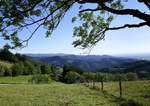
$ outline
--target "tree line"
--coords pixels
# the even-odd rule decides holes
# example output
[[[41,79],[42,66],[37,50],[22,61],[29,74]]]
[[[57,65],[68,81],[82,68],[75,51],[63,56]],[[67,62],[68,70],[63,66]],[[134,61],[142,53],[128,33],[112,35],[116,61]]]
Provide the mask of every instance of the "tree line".
[[[122,80],[129,80],[127,81],[133,80],[137,80],[138,78],[137,74],[135,73],[130,72],[125,74],[111,74],[95,72],[86,72],[85,70],[75,67],[67,65],[65,65],[62,67],[58,67],[54,65],[46,64],[34,64],[28,60],[28,59],[26,56],[18,54],[15,54],[15,55],[8,50],[8,49],[5,48],[0,50],[0,60],[8,61],[9,62],[13,64],[11,68],[9,68],[5,66],[0,65],[0,76],[11,76],[26,75],[45,74],[49,75],[52,80],[59,81],[67,83],[74,83],[91,82],[98,82],[102,80],[105,81],[114,81],[119,80],[116,78],[122,77]]]

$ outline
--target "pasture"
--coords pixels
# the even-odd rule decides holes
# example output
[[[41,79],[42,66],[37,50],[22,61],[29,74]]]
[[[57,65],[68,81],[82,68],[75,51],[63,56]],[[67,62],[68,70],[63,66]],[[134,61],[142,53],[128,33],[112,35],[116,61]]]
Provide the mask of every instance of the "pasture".
[[[0,106],[132,106],[131,104],[135,104],[135,106],[143,106],[141,105],[149,106],[150,104],[150,81],[140,81],[124,82],[123,85],[123,99],[119,99],[118,84],[117,82],[110,82],[104,83],[104,87],[105,93],[100,90],[89,89],[91,87],[87,87],[82,84],[65,84],[57,82],[52,82],[48,84],[29,84],[27,83],[31,76],[20,76],[18,77],[0,77],[0,83],[10,83],[7,85],[0,85]],[[97,83],[96,86],[100,88],[100,83]],[[126,105],[126,104],[130,104],[130,105]],[[16,82],[16,84],[13,83]]]

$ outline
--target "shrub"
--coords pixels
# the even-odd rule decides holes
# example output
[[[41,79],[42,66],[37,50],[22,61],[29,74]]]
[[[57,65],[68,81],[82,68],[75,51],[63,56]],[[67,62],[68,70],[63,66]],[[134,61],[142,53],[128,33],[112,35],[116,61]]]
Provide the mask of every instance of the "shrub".
[[[126,74],[127,80],[129,81],[133,81],[138,79],[138,77],[136,73],[134,73],[130,72]]]
[[[24,68],[23,75],[30,75],[36,73],[36,68],[31,62],[27,61],[25,61],[24,64]]]
[[[21,64],[17,63],[13,65],[12,68],[12,76],[17,76],[22,74],[23,70],[23,68]]]
[[[51,67],[49,64],[43,64],[45,65],[41,65],[41,73],[44,74],[50,74],[52,72]]]
[[[64,78],[66,83],[75,83],[80,82],[81,77],[78,73],[74,72],[70,72],[72,71],[68,72],[65,77],[66,78]]]
[[[12,70],[9,68],[5,68],[4,76],[12,76]]]
[[[0,65],[0,76],[4,76],[5,71],[4,67]]]
[[[41,84],[46,83],[50,83],[51,81],[51,80],[50,76],[45,74],[46,75],[36,74],[38,75],[33,75],[31,79],[27,81],[30,83]]]

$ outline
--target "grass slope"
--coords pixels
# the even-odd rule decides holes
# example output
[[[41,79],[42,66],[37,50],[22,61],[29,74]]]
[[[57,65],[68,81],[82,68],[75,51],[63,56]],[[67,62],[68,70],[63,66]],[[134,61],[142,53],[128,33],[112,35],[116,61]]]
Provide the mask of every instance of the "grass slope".
[[[150,80],[146,80],[148,81],[130,81],[122,82],[123,96],[124,99],[127,100],[132,100],[136,102],[136,103],[143,104],[145,106],[150,106]],[[108,82],[104,83],[104,91],[107,93],[105,94],[111,95],[115,97],[119,97],[119,83],[117,82]],[[101,84],[100,83],[96,83],[95,86],[100,89],[101,88]],[[91,84],[88,86],[92,87],[93,85]]]
[[[27,84],[27,80],[32,76],[20,76],[18,77],[0,77],[0,83],[4,81],[5,79],[5,82],[9,83],[14,82],[21,83],[23,84],[18,84],[0,85],[0,106],[142,106],[140,105],[119,105],[128,101],[125,101],[128,100],[133,100],[136,102],[142,103],[146,106],[150,106],[150,81],[142,81],[124,82],[123,85],[123,97],[125,100],[122,100],[118,99],[119,95],[118,88],[118,83],[114,82],[105,83],[104,86],[105,93],[103,93],[99,90],[88,89],[90,87],[86,87],[80,84],[65,84],[61,83],[53,82],[49,84]],[[97,83],[97,87],[101,87],[99,83]]]
[[[114,98],[109,97],[107,98],[101,93],[97,91],[95,91],[81,85],[75,84],[70,84],[70,85],[59,83],[50,83],[52,84],[30,85],[31,84],[25,85],[6,85],[0,86],[0,106],[102,106],[116,106],[119,104],[115,102]]]
[[[7,77],[0,77],[0,84],[25,84],[26,83],[27,85],[29,78],[30,80],[31,76],[21,76],[13,77],[9,76]]]

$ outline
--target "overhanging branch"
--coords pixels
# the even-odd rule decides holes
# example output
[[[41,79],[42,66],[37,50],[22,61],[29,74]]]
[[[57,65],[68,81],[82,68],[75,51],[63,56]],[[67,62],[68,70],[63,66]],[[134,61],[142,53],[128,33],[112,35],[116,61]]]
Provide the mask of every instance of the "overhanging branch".
[[[135,28],[145,26],[147,25],[147,22],[141,22],[143,23],[135,24],[126,24],[122,26],[118,27],[106,28],[106,30],[117,30],[125,28]]]

